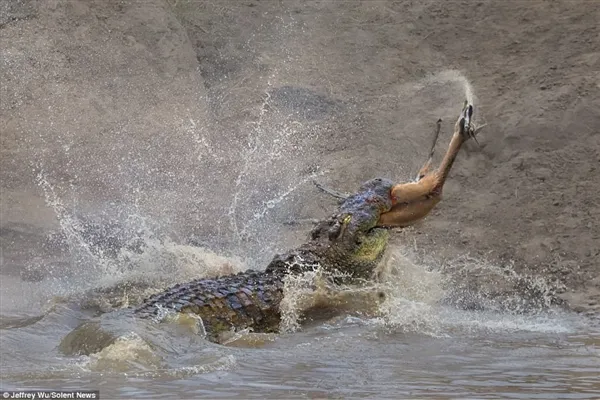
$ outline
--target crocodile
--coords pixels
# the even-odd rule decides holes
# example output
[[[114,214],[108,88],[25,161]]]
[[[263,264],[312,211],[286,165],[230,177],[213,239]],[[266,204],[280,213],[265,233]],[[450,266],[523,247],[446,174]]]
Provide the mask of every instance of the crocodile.
[[[139,305],[129,308],[126,312],[135,318],[161,320],[166,314],[199,316],[208,340],[220,343],[221,334],[235,330],[249,329],[255,332],[278,333],[281,320],[280,305],[283,299],[286,277],[314,270],[317,266],[331,277],[331,281],[336,284],[355,284],[377,278],[378,265],[382,262],[389,241],[391,228],[401,228],[409,226],[424,218],[441,199],[442,189],[451,167],[463,143],[474,137],[481,127],[476,128],[472,122],[473,107],[466,102],[456,123],[449,147],[439,167],[435,171],[431,169],[435,146],[439,136],[441,120],[437,121],[437,127],[427,162],[423,166],[413,181],[397,184],[387,178],[374,178],[363,183],[353,195],[344,194],[319,186],[323,190],[339,199],[338,208],[331,216],[317,223],[310,233],[307,241],[298,247],[282,254],[276,255],[263,271],[247,270],[236,274],[213,279],[199,279],[176,285],[146,299]],[[73,343],[78,335],[77,329],[64,338],[62,347],[72,353],[83,351]],[[85,347],[89,352],[98,349]]]
[[[389,229],[377,227],[380,214],[391,209],[390,191],[394,183],[388,179],[376,178],[364,183],[358,192],[344,200],[337,213],[317,225],[311,232],[310,239],[299,247],[273,258],[264,271],[249,270],[216,279],[199,279],[174,286],[147,299],[133,310],[136,315],[143,318],[157,317],[166,309],[181,313],[192,313],[201,317],[209,338],[215,340],[219,333],[233,329],[251,328],[258,332],[277,332],[280,320],[279,305],[282,299],[285,279],[289,274],[300,274],[320,267],[323,271],[330,272],[336,283],[352,283],[371,278],[385,251],[389,236]]]

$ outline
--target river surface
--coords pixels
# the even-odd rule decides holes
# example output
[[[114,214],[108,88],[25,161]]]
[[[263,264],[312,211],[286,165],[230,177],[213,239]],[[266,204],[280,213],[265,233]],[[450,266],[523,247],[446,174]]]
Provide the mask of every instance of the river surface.
[[[469,311],[440,303],[439,276],[425,268],[407,261],[392,260],[396,265],[395,283],[376,313],[356,305],[278,336],[242,335],[227,346],[210,343],[193,331],[158,325],[137,326],[103,351],[87,356],[65,356],[59,348],[62,338],[92,315],[57,296],[65,286],[65,281],[26,282],[8,277],[3,278],[0,320],[1,366],[1,385],[3,390],[47,389],[64,390],[99,389],[103,398],[347,398],[447,398],[592,399],[600,397],[600,325],[579,315],[556,309],[533,310],[526,313],[485,309]],[[360,304],[365,293],[349,291],[346,295],[351,303]]]

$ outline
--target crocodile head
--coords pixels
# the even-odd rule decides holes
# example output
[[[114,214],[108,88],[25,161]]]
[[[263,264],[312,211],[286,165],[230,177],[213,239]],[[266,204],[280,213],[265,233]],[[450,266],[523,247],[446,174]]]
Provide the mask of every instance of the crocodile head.
[[[329,230],[330,239],[354,244],[361,241],[365,236],[378,235],[373,231],[378,223],[380,215],[390,210],[392,206],[391,189],[394,185],[391,180],[382,178],[375,178],[363,183],[356,193],[347,197],[340,206],[338,212],[332,217],[333,225]],[[372,253],[361,245],[356,249],[359,253]]]
[[[346,198],[340,206],[338,211],[329,221],[328,237],[330,244],[330,250],[327,255],[332,261],[330,266],[352,279],[356,278],[367,279],[371,278],[386,249],[389,238],[389,230],[376,227],[382,213],[388,212],[392,208],[391,189],[394,184],[390,179],[376,178],[363,183],[356,193]]]
[[[343,281],[351,281],[355,279],[368,279],[372,277],[386,249],[389,237],[388,229],[377,227],[381,214],[390,210],[392,206],[390,193],[393,183],[390,179],[376,178],[363,183],[356,193],[345,198],[333,215],[317,224],[311,232],[310,240],[298,248],[281,255],[276,256],[266,269],[272,271],[281,269],[301,271],[316,264],[320,265],[324,270],[338,273],[346,277]]]

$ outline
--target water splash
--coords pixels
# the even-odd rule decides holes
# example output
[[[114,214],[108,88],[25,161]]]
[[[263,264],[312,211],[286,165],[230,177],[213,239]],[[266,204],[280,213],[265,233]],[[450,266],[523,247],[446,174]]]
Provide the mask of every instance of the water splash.
[[[314,139],[318,134],[288,116],[271,110],[271,82],[268,81],[256,120],[249,123],[247,141],[242,154],[216,154],[203,125],[191,118],[180,127],[194,142],[196,157],[205,166],[216,166],[229,162],[235,157],[241,164],[235,180],[230,204],[226,212],[235,243],[227,254],[221,245],[218,254],[204,247],[179,244],[165,231],[165,227],[144,216],[139,198],[147,198],[144,204],[150,205],[148,194],[141,188],[152,183],[148,178],[133,179],[131,184],[124,182],[121,189],[131,195],[133,207],[110,201],[111,216],[107,214],[93,223],[69,211],[58,194],[61,182],[53,185],[46,170],[40,165],[36,184],[43,190],[47,205],[54,211],[60,226],[60,234],[54,235],[53,244],[59,244],[63,238],[70,252],[70,261],[74,270],[78,270],[77,278],[63,283],[83,289],[123,285],[163,287],[167,284],[225,272],[234,273],[246,268],[246,263],[257,251],[262,256],[269,256],[264,245],[282,245],[274,240],[283,226],[271,227],[267,215],[286,212],[282,206],[285,200],[309,181],[322,174],[317,165],[307,171],[302,170],[304,148],[302,142],[309,136]],[[63,145],[69,163],[78,160],[68,145]],[[71,185],[69,194],[76,202],[79,195],[77,188]],[[244,260],[231,254],[243,254]],[[120,171],[128,166],[117,165]],[[110,224],[118,233],[111,232]],[[251,250],[258,244],[259,251]],[[134,164],[142,162],[136,157]]]
[[[451,335],[457,332],[468,333],[487,331],[499,332],[503,331],[568,332],[571,328],[565,318],[560,318],[561,310],[553,307],[556,299],[556,290],[560,289],[556,283],[547,281],[540,277],[532,277],[518,273],[512,268],[499,268],[489,262],[462,257],[443,266],[430,266],[413,261],[409,253],[395,247],[390,261],[389,272],[384,278],[380,287],[387,295],[380,309],[385,325],[395,330],[418,333],[439,337]],[[468,279],[479,270],[477,277],[486,281],[473,281]]]
[[[71,217],[57,194],[54,186],[50,183],[46,174],[42,166],[38,166],[38,173],[36,176],[36,182],[43,191],[46,204],[55,212],[58,221],[61,229],[66,238],[69,249],[74,261],[78,264],[82,264],[89,261],[93,267],[103,266],[107,273],[110,268],[108,262],[101,256],[96,256],[89,243],[84,240],[81,233],[84,229],[77,219]]]
[[[450,267],[430,266],[413,260],[413,256],[402,248],[392,247],[380,282],[368,282],[359,286],[331,286],[319,266],[304,274],[286,278],[285,295],[281,305],[282,318],[281,329],[285,332],[294,332],[300,329],[307,313],[312,309],[324,315],[333,309],[335,315],[343,315],[342,325],[355,323],[354,319],[348,320],[347,315],[360,316],[360,320],[395,332],[414,333],[436,337],[445,337],[486,332],[514,332],[523,331],[549,333],[567,333],[575,329],[564,312],[559,308],[553,307],[557,285],[538,277],[531,277],[517,273],[514,269],[494,278],[500,269],[485,261],[470,259],[468,264],[464,258],[453,261]],[[477,285],[469,291],[465,291],[465,276],[476,270],[485,271],[490,278],[491,287],[505,286],[506,291],[491,292],[482,284]],[[530,292],[531,287],[536,290],[533,297]],[[330,321],[334,321],[339,317],[335,316]],[[464,307],[466,300],[470,305]]]
[[[237,236],[241,238],[247,236],[249,228],[255,227],[257,222],[261,220],[268,212],[284,200],[293,192],[301,186],[319,176],[324,174],[321,172],[313,173],[302,179],[297,183],[291,186],[284,192],[280,194],[275,197],[263,202],[262,208],[261,208],[255,212],[252,218],[247,222]]]
[[[447,303],[469,309],[483,309],[514,314],[530,313],[548,309],[555,305],[561,305],[562,302],[557,295],[565,290],[565,285],[556,280],[551,280],[538,276],[517,272],[515,263],[508,263],[500,267],[485,260],[476,259],[463,255],[441,266],[440,271],[446,275]]]
[[[212,277],[220,275],[232,274],[245,270],[248,266],[238,257],[223,255],[203,247],[186,245],[175,242],[167,235],[161,234],[159,228],[151,226],[146,218],[134,213],[124,215],[119,223],[121,230],[116,233],[107,228],[107,220],[96,223],[81,220],[68,211],[44,170],[40,167],[36,182],[42,188],[47,205],[55,212],[61,232],[51,235],[53,246],[59,246],[63,239],[68,248],[73,269],[78,272],[73,276],[53,277],[52,286],[48,288],[47,296],[67,296],[71,294],[84,293],[91,289],[101,290],[93,293],[93,298],[81,299],[85,304],[107,310],[139,302],[145,297],[169,285],[202,277]]]
[[[296,191],[313,179],[323,174],[318,166],[312,166],[307,172],[301,170],[305,161],[305,148],[302,142],[308,138],[313,140],[319,136],[312,129],[295,120],[292,116],[283,114],[272,106],[272,82],[268,79],[256,120],[248,123],[249,127],[242,154],[238,156],[241,166],[234,181],[233,193],[227,213],[231,230],[237,250],[252,254],[253,250],[249,245],[255,236],[262,238],[259,244],[262,253],[266,242],[275,240],[277,236],[276,232],[280,227],[271,226],[265,217],[270,213],[286,211],[279,206]]]

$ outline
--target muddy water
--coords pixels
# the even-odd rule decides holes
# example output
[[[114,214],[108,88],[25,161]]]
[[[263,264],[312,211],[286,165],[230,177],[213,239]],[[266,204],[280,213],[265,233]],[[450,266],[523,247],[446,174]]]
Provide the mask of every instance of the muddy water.
[[[103,398],[148,398],[168,396],[186,398],[536,398],[574,399],[600,397],[600,328],[595,322],[559,309],[505,309],[501,311],[486,307],[473,312],[444,304],[445,278],[429,266],[415,263],[397,250],[390,262],[387,280],[376,287],[365,289],[348,288],[343,293],[345,301],[330,302],[333,311],[318,319],[298,325],[297,315],[310,296],[301,279],[290,284],[283,326],[287,331],[277,336],[241,334],[224,346],[210,343],[189,327],[169,325],[122,326],[123,334],[117,342],[90,356],[66,356],[58,349],[62,338],[83,321],[93,318],[91,311],[82,309],[68,300],[72,295],[73,279],[49,279],[36,283],[6,277],[2,279],[1,330],[2,389],[99,389]],[[171,257],[195,254],[198,275],[209,275],[225,258],[193,248],[179,247],[168,250]],[[90,286],[121,280],[140,283],[142,274],[102,277],[103,271]],[[385,291],[386,299],[374,306],[365,306],[372,290]],[[151,285],[132,285],[131,293]]]

